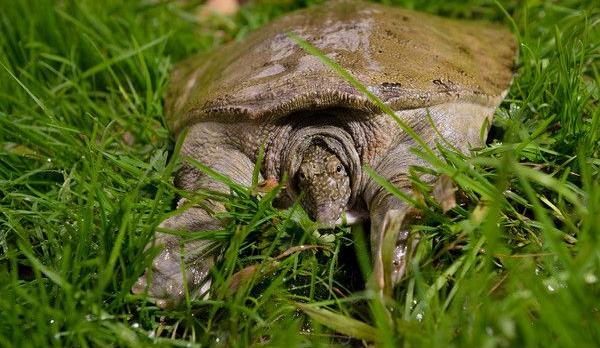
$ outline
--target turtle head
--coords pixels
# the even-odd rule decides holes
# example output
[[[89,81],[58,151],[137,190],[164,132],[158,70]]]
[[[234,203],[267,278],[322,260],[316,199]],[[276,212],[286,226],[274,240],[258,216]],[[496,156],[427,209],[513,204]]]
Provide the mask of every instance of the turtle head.
[[[325,146],[318,144],[313,144],[307,147],[295,177],[297,188],[299,192],[303,192],[301,203],[303,207],[313,219],[321,223],[332,225],[338,220],[348,204],[351,194],[350,178],[347,169],[337,155]]]

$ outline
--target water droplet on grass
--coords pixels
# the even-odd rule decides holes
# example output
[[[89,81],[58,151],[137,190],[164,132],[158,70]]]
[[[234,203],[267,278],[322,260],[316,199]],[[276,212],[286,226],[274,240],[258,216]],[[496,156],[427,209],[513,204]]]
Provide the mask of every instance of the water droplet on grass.
[[[598,279],[597,278],[593,273],[588,273],[584,275],[584,279],[586,283],[591,284],[592,284],[596,283]]]

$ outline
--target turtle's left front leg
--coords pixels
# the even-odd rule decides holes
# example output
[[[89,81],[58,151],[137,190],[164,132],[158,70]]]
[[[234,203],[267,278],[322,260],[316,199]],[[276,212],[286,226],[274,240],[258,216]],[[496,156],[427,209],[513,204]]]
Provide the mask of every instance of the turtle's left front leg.
[[[391,194],[382,190],[371,200],[370,209],[371,228],[370,230],[371,250],[373,262],[373,285],[377,291],[390,295],[395,285],[399,282],[406,271],[409,254],[416,243],[418,237],[410,235],[406,222],[410,209],[409,205]]]
[[[418,236],[410,235],[407,224],[410,218],[412,206],[384,189],[371,178],[367,184],[364,197],[369,209],[371,225],[370,231],[371,249],[373,264],[372,284],[375,289],[382,294],[391,295],[393,288],[401,279],[406,272],[408,259],[418,240]],[[401,144],[382,159],[375,170],[379,175],[405,193],[411,195],[411,184],[407,174],[409,165],[417,164],[422,165],[422,161],[414,155],[410,153],[408,144]]]

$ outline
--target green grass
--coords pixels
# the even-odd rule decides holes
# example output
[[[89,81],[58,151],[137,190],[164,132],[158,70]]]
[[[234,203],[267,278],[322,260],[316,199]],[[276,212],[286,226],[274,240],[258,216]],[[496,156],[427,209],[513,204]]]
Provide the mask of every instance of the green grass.
[[[386,1],[407,7],[458,18],[483,18],[504,22],[515,29],[520,42],[519,65],[511,91],[497,112],[487,146],[465,156],[440,145],[443,160],[434,166],[435,172],[450,175],[459,187],[458,206],[446,213],[426,194],[421,219],[412,228],[423,236],[410,265],[410,274],[385,303],[364,288],[364,279],[371,269],[363,228],[321,231],[296,207],[281,212],[271,206],[272,197],[257,198],[251,189],[236,188],[237,197],[227,199],[226,228],[209,236],[229,246],[213,275],[215,279],[211,299],[191,301],[178,310],[163,311],[129,292],[132,285],[151,260],[155,250],[143,251],[159,222],[170,212],[177,191],[172,184],[172,173],[180,165],[163,119],[162,98],[170,69],[180,59],[241,37],[278,15],[313,1],[249,4],[234,18],[215,18],[198,23],[194,16],[195,1],[98,1],[0,0],[0,346],[180,346],[207,345],[244,346],[325,346],[349,343],[359,346],[373,340],[382,346],[428,347],[600,346],[600,13],[594,1],[466,1],[462,2]],[[261,269],[232,293],[228,286],[246,266]],[[289,249],[299,245],[317,245],[306,250]],[[426,191],[415,176],[415,186]],[[289,255],[274,259],[287,250]]]

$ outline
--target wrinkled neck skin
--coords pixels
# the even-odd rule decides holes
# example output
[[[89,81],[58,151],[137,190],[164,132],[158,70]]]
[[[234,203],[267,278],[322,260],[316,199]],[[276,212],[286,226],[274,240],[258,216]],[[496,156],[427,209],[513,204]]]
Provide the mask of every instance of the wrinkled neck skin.
[[[286,190],[287,196],[293,200],[300,198],[300,202],[312,219],[329,226],[340,224],[342,214],[353,207],[359,194],[361,179],[361,162],[350,134],[341,127],[331,124],[317,125],[296,126],[290,131],[288,141],[282,152],[281,165],[280,171],[288,175]],[[335,168],[335,157],[343,167],[343,171],[346,176],[347,182],[342,176],[332,174]],[[301,173],[306,176],[307,180],[300,180]],[[333,167],[327,169],[328,164]]]

